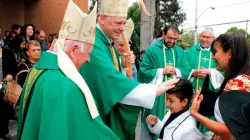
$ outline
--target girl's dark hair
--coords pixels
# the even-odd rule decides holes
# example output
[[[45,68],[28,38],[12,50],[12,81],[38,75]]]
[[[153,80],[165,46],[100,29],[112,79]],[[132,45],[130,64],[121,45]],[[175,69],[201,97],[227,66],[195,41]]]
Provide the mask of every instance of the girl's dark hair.
[[[35,38],[35,30],[36,32],[35,27],[33,24],[28,24],[24,25],[21,29],[21,33],[20,34],[24,36],[26,38],[26,29],[29,27],[27,26],[31,26],[33,29],[33,34],[30,38],[29,40],[34,40]],[[26,40],[26,41],[27,41],[28,40]]]
[[[249,75],[250,74],[249,57],[249,50],[250,52],[248,40],[245,37],[243,33],[239,32],[234,32],[232,33],[226,33],[221,35],[217,38],[216,38],[212,44],[211,50],[214,55],[215,51],[214,46],[216,42],[220,42],[221,44],[221,46],[224,52],[229,52],[227,51],[231,50],[231,55],[232,55],[231,59],[229,63],[229,68],[227,72],[225,74],[225,78],[223,82],[219,91],[220,94],[224,92],[223,91],[228,81],[229,80],[238,76],[238,75],[245,74]]]
[[[11,41],[9,45],[9,48],[15,52],[21,52],[20,44],[24,42],[22,41],[26,41],[26,38],[24,36],[20,35],[16,35]]]

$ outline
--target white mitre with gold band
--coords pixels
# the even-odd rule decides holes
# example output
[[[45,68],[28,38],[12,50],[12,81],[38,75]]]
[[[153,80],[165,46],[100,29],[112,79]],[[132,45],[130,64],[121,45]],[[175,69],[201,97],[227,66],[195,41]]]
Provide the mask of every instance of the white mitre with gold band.
[[[78,86],[81,90],[85,98],[90,114],[93,119],[100,115],[99,114],[93,97],[85,81],[71,60],[63,50],[64,46],[65,40],[71,40],[78,41],[86,43],[90,43],[93,44],[94,42],[95,36],[95,32],[97,9],[97,3],[94,7],[91,13],[89,14],[83,13],[81,9],[71,0],[69,0],[69,1],[65,14],[61,28],[59,34],[59,38],[52,43],[52,46],[50,50],[56,53],[57,53],[57,57],[58,65],[61,71]]]
[[[112,16],[123,17],[127,17],[128,7],[128,0],[98,0],[98,14],[101,15]]]
[[[134,30],[135,25],[134,24],[133,20],[131,19],[132,18],[128,19],[125,25],[125,33],[128,40],[130,40]],[[123,40],[121,35],[120,38],[116,41],[123,43]]]
[[[70,0],[66,10],[61,28],[59,32],[59,38],[74,40],[80,41],[82,42],[89,43],[93,44],[95,39],[95,35],[96,17],[96,4],[95,6],[89,15],[83,12],[82,11],[72,0]]]

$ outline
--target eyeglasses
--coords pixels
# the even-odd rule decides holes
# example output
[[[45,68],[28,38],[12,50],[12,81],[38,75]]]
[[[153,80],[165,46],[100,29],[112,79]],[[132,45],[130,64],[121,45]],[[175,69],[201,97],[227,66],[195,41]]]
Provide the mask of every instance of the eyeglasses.
[[[203,38],[207,39],[211,39],[213,37],[211,36],[200,36]]]

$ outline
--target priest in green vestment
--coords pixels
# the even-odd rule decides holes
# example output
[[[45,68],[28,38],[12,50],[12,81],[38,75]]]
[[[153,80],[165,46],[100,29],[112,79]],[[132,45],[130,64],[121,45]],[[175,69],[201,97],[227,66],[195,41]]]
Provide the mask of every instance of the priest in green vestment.
[[[96,5],[91,13],[88,15],[82,12],[72,0],[70,0],[64,17],[64,21],[59,33],[59,39],[53,42],[51,49],[54,52],[44,52],[29,74],[25,83],[19,100],[20,104],[17,139],[20,140],[99,140],[120,140],[102,121],[100,117],[93,97],[86,83],[78,71],[82,65],[84,63],[89,61],[89,54],[93,48],[94,34],[90,35],[83,35],[82,32],[87,32],[91,29],[95,29],[96,19]],[[82,24],[78,24],[80,20]]]
[[[179,80],[172,80],[168,82],[165,82],[159,85],[146,84],[142,84],[133,79],[131,79],[122,74],[117,52],[112,44],[113,41],[118,39],[125,28],[125,24],[127,20],[128,0],[121,0],[117,1],[107,0],[99,0],[98,14],[99,14],[95,41],[92,53],[90,55],[91,62],[82,66],[80,72],[84,78],[90,89],[97,104],[98,110],[102,119],[109,128],[122,140],[135,140],[135,129],[137,122],[140,109],[138,105],[147,108],[152,108],[155,100],[155,97],[160,95],[163,92],[173,87],[173,83],[175,83]],[[131,57],[134,54],[130,54]]]
[[[199,42],[185,51],[188,62],[191,66],[192,70],[189,75],[188,79],[190,79],[195,90],[196,91],[200,90],[202,87],[205,78],[207,74],[208,74],[210,78],[209,89],[215,91],[217,91],[220,87],[224,79],[224,77],[221,72],[220,72],[216,70],[216,66],[214,61],[212,58],[212,54],[210,50],[211,45],[215,37],[214,38],[214,33],[212,28],[210,27],[205,27],[201,32],[199,36]],[[213,133],[207,129],[204,125],[200,124],[199,123],[199,128],[202,133],[204,134],[207,139],[211,139],[213,135]],[[215,117],[211,117],[212,120]]]
[[[163,39],[155,43],[148,48],[147,49],[140,65],[140,69],[138,73],[138,82],[157,84],[167,81],[171,79],[180,77],[187,78],[189,73],[190,73],[191,69],[188,63],[187,63],[184,51],[182,48],[175,44],[179,36],[179,32],[177,27],[170,25],[165,28],[163,34]],[[164,115],[167,113],[168,109],[165,103],[166,96],[165,93],[160,96],[156,98],[156,100],[152,109],[144,109],[142,116],[142,123],[141,140],[157,139],[159,137],[152,134],[147,128],[145,120],[148,115],[156,115],[159,119],[163,119]]]

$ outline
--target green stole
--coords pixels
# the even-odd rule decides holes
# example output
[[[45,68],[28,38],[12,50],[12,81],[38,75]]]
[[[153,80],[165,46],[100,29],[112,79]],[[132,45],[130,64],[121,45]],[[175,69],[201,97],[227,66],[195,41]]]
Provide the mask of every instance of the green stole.
[[[211,69],[212,59],[212,53],[209,51],[201,51],[203,50],[199,51],[198,65],[198,69],[201,68]],[[195,82],[195,91],[200,90],[202,87],[204,80],[204,78],[197,78],[192,82]]]
[[[33,95],[30,95],[31,90],[35,82],[40,75],[44,70],[37,70],[37,69],[33,67],[29,74],[27,79],[23,87],[24,87],[22,91],[20,99],[19,99],[22,104],[20,105],[19,118],[20,116],[22,117],[18,119],[19,125],[21,126],[17,126],[20,128],[18,132],[17,137],[18,140],[20,139],[21,140],[22,130],[24,126],[26,116],[29,105],[29,103],[30,97]]]
[[[175,52],[173,48],[168,48],[161,42],[162,44],[164,60],[164,65],[165,67],[168,66],[176,67]],[[164,95],[164,114],[163,116],[167,115],[166,114],[169,110],[169,109],[166,104],[166,92]],[[164,75],[163,83],[165,81],[171,80],[169,79],[173,79],[173,76],[172,76],[168,74],[166,75]],[[165,57],[168,56],[168,59]]]
[[[204,51],[200,50],[199,53],[198,65],[198,69],[201,68],[211,69],[212,61],[212,55],[211,51]],[[204,81],[204,78],[195,78],[195,80],[193,80],[193,85],[195,85],[195,91],[196,91],[201,89]],[[204,134],[209,131],[210,131],[206,126],[200,123],[199,124],[199,130],[200,130],[202,134]],[[215,120],[215,117],[207,117],[213,120]],[[211,82],[210,84],[210,90],[212,87]]]
[[[166,51],[167,46],[166,48],[165,46],[162,42],[163,53],[164,59],[164,65],[165,67],[168,66],[176,67],[175,54],[175,52],[173,48],[168,48],[172,51]],[[164,76],[164,81],[165,81],[169,80],[173,78],[173,76],[167,74],[167,75]],[[168,56],[168,60],[167,61],[166,56]]]
[[[149,115],[156,115],[161,121],[163,118],[169,110],[168,106],[166,104],[166,93],[165,93],[160,96],[155,98],[158,98],[158,100],[156,99],[153,107],[150,111],[150,109],[145,109],[144,111],[142,123],[143,121],[144,125],[147,129],[148,129],[149,133],[152,137],[153,140],[157,140],[158,139],[158,135],[154,135],[154,134],[150,132],[145,121],[146,117]],[[177,67],[176,66],[176,57],[175,50],[172,48],[167,48],[161,41],[162,49],[162,53],[164,61],[164,67],[169,66]],[[172,76],[168,74],[166,75],[164,75],[163,82],[168,80],[173,79],[173,76]]]
[[[201,47],[199,41],[197,44],[189,48],[186,52],[187,59],[193,70],[194,69],[205,68],[207,69],[216,68],[216,65],[213,59],[212,60],[212,55],[211,51],[205,50],[201,50]],[[192,84],[195,90],[196,91],[201,89],[203,84],[204,80],[205,79],[201,78],[194,77],[194,79],[192,82]],[[204,124],[199,123],[198,127],[201,133],[205,134],[205,133],[209,131],[208,128],[203,125]],[[209,85],[209,89],[212,90],[216,91],[219,89],[214,89],[210,81]],[[215,117],[207,117],[213,120],[215,120]]]

